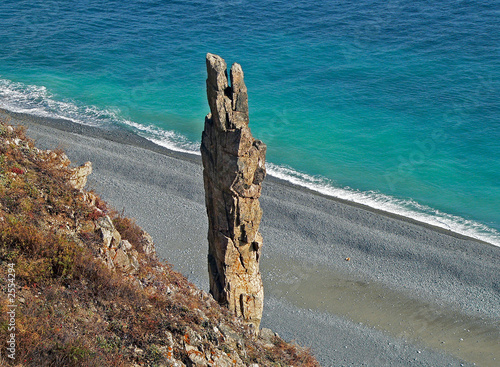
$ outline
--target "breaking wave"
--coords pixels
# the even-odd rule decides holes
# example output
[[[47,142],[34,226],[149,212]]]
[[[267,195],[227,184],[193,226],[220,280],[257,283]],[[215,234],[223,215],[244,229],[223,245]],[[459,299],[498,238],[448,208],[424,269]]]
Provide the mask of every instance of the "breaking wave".
[[[103,127],[115,125],[131,128],[136,134],[171,150],[199,155],[199,143],[190,141],[184,136],[174,131],[164,130],[153,125],[145,125],[122,118],[119,110],[101,109],[95,106],[80,105],[74,102],[57,100],[44,86],[29,85],[0,78],[0,107],[10,111],[29,114],[42,117],[65,119],[80,124]],[[478,222],[442,212],[409,199],[401,199],[374,191],[362,191],[347,187],[342,188],[338,187],[330,180],[323,177],[313,176],[299,172],[289,167],[277,165],[267,162],[268,173],[272,176],[332,197],[338,198],[365,205],[377,209],[406,217],[500,246],[500,233],[496,230]]]
[[[299,172],[289,167],[275,165],[271,163],[267,163],[268,173],[273,176],[289,182],[312,190],[325,195],[341,199],[368,206],[372,208],[399,215],[438,227],[493,244],[500,247],[500,233],[496,230],[476,221],[466,219],[455,215],[449,214],[419,203],[410,199],[402,199],[391,196],[375,191],[362,191],[347,187],[343,188],[336,187],[333,182],[323,177],[313,176]]]

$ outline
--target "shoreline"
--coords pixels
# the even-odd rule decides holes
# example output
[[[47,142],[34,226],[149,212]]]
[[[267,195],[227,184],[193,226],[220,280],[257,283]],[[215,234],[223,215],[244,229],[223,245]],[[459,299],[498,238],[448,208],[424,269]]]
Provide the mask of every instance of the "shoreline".
[[[266,292],[263,327],[270,327],[283,337],[311,347],[322,365],[362,365],[370,360],[379,360],[381,365],[411,365],[417,357],[428,365],[455,365],[473,363],[494,366],[493,358],[500,359],[495,342],[499,340],[500,296],[496,284],[500,284],[500,249],[493,245],[408,218],[341,199],[334,198],[274,177],[267,177],[261,199],[264,215],[261,227],[265,243],[261,266]],[[21,120],[41,149],[55,148],[61,145],[75,165],[90,159],[95,167],[88,184],[117,210],[122,208],[153,236],[160,256],[166,259],[201,289],[207,289],[206,252],[206,216],[199,156],[169,150],[117,127],[108,130],[64,121],[12,113],[13,120]],[[397,327],[404,319],[410,319],[409,324]]]
[[[145,149],[172,157],[198,163],[201,165],[201,157],[194,153],[181,152],[164,147],[138,135],[132,131],[127,131],[125,127],[121,127],[111,126],[109,130],[102,127],[80,124],[66,119],[60,118],[44,117],[32,115],[25,113],[13,112],[0,107],[0,116],[5,115],[16,119],[29,121],[51,127],[55,129],[67,132],[80,134],[97,138],[100,138],[122,144],[126,144]],[[460,239],[472,241],[496,247],[498,246],[489,242],[470,236],[463,234],[399,214],[372,207],[366,204],[356,202],[340,198],[317,191],[308,187],[299,185],[278,177],[267,174],[266,180],[297,190],[299,190],[347,205],[355,207],[394,219],[424,227],[428,229]]]

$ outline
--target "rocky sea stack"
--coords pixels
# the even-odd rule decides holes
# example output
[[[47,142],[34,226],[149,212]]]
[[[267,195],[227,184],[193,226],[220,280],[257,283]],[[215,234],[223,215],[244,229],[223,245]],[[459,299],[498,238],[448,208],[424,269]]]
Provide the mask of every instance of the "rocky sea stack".
[[[85,367],[108,366],[207,367],[320,366],[307,350],[287,343],[268,329],[263,329],[257,339],[253,328],[217,302],[203,290],[198,289],[170,265],[158,259],[153,238],[131,219],[116,211],[95,192],[84,190],[85,183],[94,165],[89,162],[75,168],[62,150],[46,150],[36,147],[16,120],[16,126],[8,124],[9,116],[0,112],[0,278],[3,283],[0,292],[0,339],[10,342],[0,350],[0,366],[22,366]],[[174,251],[167,243],[162,245]]]
[[[266,144],[253,138],[249,126],[248,96],[241,66],[236,63],[232,65],[230,72],[231,86],[228,82],[226,61],[217,55],[207,54],[207,95],[211,113],[206,116],[201,146],[203,164],[206,205],[209,223],[208,237],[209,245],[208,263],[211,293],[219,303],[225,305],[236,314],[255,327],[255,332],[258,332],[262,314],[264,293],[259,267],[259,261],[263,240],[258,230],[262,215],[262,211],[258,200],[261,194],[261,185],[266,175],[265,164]]]

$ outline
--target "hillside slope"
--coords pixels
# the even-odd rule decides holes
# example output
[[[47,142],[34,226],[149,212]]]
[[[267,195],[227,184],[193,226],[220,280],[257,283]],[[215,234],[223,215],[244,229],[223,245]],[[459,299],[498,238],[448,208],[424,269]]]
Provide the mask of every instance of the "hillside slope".
[[[22,366],[311,366],[320,366],[309,351],[285,342],[269,330],[264,330],[257,340],[242,322],[216,303],[210,295],[198,289],[169,265],[157,260],[151,237],[129,219],[112,209],[94,193],[82,190],[91,165],[71,169],[69,160],[62,151],[45,151],[37,149],[21,128],[14,128],[2,122],[0,126],[0,278],[2,289],[0,316],[0,338],[7,342],[2,344],[0,364]]]

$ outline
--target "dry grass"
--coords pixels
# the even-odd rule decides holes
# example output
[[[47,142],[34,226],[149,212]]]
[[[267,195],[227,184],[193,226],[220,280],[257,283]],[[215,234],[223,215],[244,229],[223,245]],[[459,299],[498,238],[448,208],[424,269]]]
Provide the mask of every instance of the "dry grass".
[[[129,366],[133,364],[152,366],[157,365],[165,356],[160,347],[169,345],[168,335],[179,341],[169,353],[186,364],[190,363],[187,352],[181,347],[192,331],[202,336],[204,350],[215,353],[215,349],[233,351],[233,347],[212,330],[223,322],[240,332],[244,352],[239,355],[245,364],[258,363],[262,366],[319,366],[309,352],[276,339],[272,348],[266,347],[251,337],[251,333],[224,308],[219,307],[212,299],[198,290],[170,266],[145,255],[141,243],[142,229],[132,220],[112,210],[98,196],[95,205],[88,204],[83,194],[68,184],[69,162],[62,151],[44,152],[37,150],[21,128],[10,131],[5,124],[0,124],[0,279],[2,290],[6,296],[8,264],[14,262],[16,274],[16,361],[7,359],[6,348],[2,346],[0,364],[30,366]],[[127,239],[138,253],[140,272],[132,276],[110,271],[97,256],[101,240],[94,230],[94,221],[106,213],[110,216],[123,239]],[[8,340],[8,298],[3,296],[0,305],[0,340]]]

